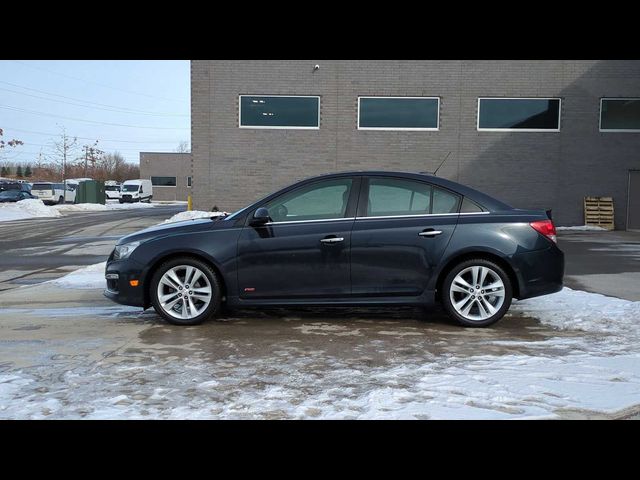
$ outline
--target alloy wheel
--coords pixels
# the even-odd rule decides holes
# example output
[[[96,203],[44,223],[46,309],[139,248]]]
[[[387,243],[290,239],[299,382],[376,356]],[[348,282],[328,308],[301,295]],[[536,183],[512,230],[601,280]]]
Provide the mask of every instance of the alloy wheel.
[[[455,277],[451,283],[449,294],[452,306],[458,314],[470,321],[483,321],[495,315],[503,305],[505,297],[505,284],[497,273],[487,266],[471,266],[460,271]]]
[[[189,265],[178,265],[167,270],[160,279],[157,289],[158,302],[163,311],[172,317],[183,320],[192,319],[200,315],[207,309],[213,298],[211,283],[203,271],[196,267]]]

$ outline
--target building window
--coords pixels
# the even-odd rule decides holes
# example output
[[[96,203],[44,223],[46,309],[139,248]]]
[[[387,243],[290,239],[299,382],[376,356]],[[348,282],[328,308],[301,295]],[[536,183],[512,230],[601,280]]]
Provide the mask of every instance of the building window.
[[[619,132],[640,132],[640,98],[602,98],[600,106],[600,131]]]
[[[187,178],[187,187],[192,187],[192,178],[193,177],[189,176]]]
[[[153,186],[168,187],[175,187],[176,185],[176,177],[153,176],[151,178],[151,182]]]
[[[320,96],[261,96],[239,95],[239,128],[285,129],[320,129]]]
[[[358,117],[357,128],[361,130],[400,130],[431,131],[439,129],[439,107],[440,99],[436,97],[358,97]]]
[[[549,131],[560,131],[560,106],[561,100],[557,98],[478,98],[478,107],[477,129],[489,131],[522,131],[526,132]]]

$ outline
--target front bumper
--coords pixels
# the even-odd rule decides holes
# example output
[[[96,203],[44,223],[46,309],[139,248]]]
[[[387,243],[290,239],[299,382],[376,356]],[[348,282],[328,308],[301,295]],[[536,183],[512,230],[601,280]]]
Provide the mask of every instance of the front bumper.
[[[565,267],[564,254],[557,246],[553,245],[550,248],[513,255],[512,260],[517,272],[519,283],[519,292],[518,299],[524,299],[554,293],[560,291],[563,287],[564,265]]]
[[[125,305],[136,306],[147,308],[148,306],[147,296],[145,295],[146,287],[142,279],[142,275],[144,266],[128,259],[115,261],[111,260],[107,261],[105,272],[107,287],[103,293],[106,297],[117,303]],[[138,286],[131,286],[131,280],[138,280]]]

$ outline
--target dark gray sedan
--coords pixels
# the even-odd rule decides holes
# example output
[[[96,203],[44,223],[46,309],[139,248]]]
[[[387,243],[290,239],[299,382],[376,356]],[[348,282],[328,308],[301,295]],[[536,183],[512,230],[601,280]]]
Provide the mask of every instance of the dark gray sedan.
[[[428,305],[440,301],[451,317],[464,326],[481,327],[493,324],[507,312],[513,298],[521,299],[557,292],[563,287],[564,255],[556,245],[555,226],[546,211],[516,209],[481,192],[448,180],[427,174],[377,171],[332,174],[308,179],[285,188],[229,216],[180,222],[148,229],[120,238],[106,265],[107,288],[105,295],[117,302],[147,308],[151,306],[171,324],[195,325],[217,314],[223,302],[230,307],[290,306],[297,305]]]

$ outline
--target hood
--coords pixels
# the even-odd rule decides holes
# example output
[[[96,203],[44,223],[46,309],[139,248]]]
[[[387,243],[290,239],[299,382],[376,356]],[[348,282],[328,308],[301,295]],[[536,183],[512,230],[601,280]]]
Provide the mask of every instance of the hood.
[[[226,227],[228,225],[221,225],[228,223],[218,221],[216,216],[212,219],[208,218],[195,219],[165,224],[156,225],[133,233],[123,237],[118,240],[117,245],[138,241],[145,241],[153,238],[157,238],[176,234],[200,231]]]

